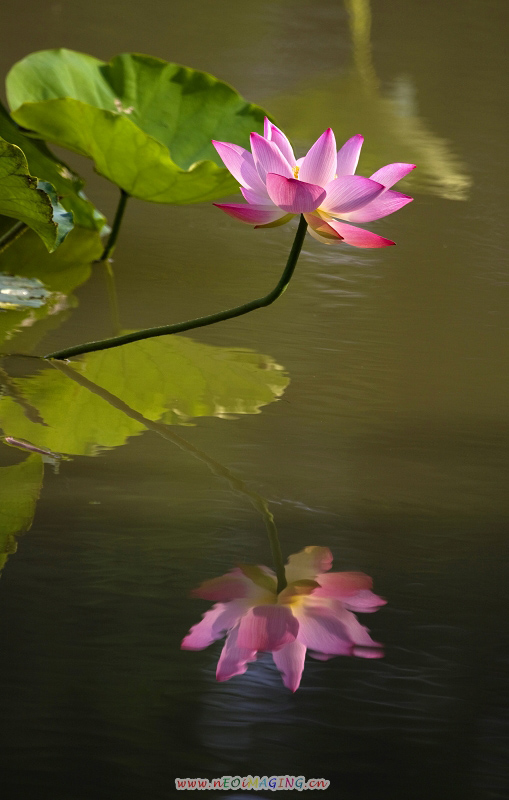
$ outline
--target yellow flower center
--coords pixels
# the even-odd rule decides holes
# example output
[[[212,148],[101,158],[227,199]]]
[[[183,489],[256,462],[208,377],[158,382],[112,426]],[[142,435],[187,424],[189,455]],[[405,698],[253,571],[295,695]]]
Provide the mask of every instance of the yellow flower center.
[[[302,579],[291,583],[279,594],[277,599],[277,603],[295,608],[301,606],[306,598],[310,595],[315,588],[319,587],[319,585],[316,581],[308,579]]]
[[[296,165],[296,166],[293,167],[293,171],[294,177],[295,179],[299,179],[298,178],[300,167]]]

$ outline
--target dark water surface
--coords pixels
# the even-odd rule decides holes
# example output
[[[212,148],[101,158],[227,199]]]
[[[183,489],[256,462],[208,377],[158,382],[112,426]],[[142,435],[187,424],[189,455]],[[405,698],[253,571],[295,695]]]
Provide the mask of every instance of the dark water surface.
[[[507,623],[508,270],[506,252],[507,4],[498,0],[369,0],[237,3],[90,0],[86,3],[4,1],[0,10],[2,74],[29,51],[62,45],[106,59],[123,50],[144,52],[210,71],[271,111],[302,154],[329,124],[340,142],[358,132],[366,136],[359,172],[368,174],[389,161],[412,161],[420,167],[401,186],[416,202],[368,228],[397,241],[399,247],[373,251],[325,247],[308,236],[292,285],[275,306],[192,334],[87,357],[86,376],[139,413],[137,419],[62,373],[25,358],[2,359],[0,425],[4,431],[71,457],[55,466],[1,444],[2,548],[9,552],[0,583],[1,793],[7,800],[173,799],[176,776],[300,775],[330,779],[329,796],[343,800],[507,798],[509,791],[506,755],[508,742]],[[52,311],[0,312],[2,352],[43,354],[79,341],[206,314],[265,293],[276,283],[292,242],[292,226],[254,232],[208,205],[176,208],[131,202],[115,257],[117,315],[102,267],[88,266],[97,245],[84,243],[82,255],[49,281]],[[308,662],[297,694],[285,690],[269,655],[240,676],[220,685],[214,678],[220,644],[200,652],[180,652],[180,640],[208,605],[187,596],[191,588],[241,562],[271,564],[263,519],[212,458],[270,501],[286,556],[312,543],[332,548],[336,568],[366,571],[389,604],[366,621],[376,639],[387,644],[383,661],[342,658]],[[93,174],[85,160],[70,155],[67,160],[88,177],[87,193],[112,220],[117,190]],[[5,271],[30,274],[19,253]],[[35,507],[32,530],[15,541],[12,532],[28,526]],[[150,427],[151,420],[166,423],[167,436]]]

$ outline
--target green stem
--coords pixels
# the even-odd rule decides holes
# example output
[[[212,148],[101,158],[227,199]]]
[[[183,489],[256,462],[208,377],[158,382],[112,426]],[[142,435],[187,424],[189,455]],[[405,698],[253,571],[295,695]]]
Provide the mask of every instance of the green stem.
[[[9,246],[20,236],[29,228],[23,221],[18,221],[14,226],[7,231],[4,235],[0,237],[0,254]]]
[[[127,202],[130,195],[122,189],[120,191],[120,197],[113,223],[112,229],[104,250],[100,259],[101,261],[105,261],[107,259],[115,244],[118,236],[124,213]]]
[[[119,398],[90,380],[70,366],[58,360],[53,360],[52,365],[72,380],[92,392],[129,417],[168,440],[206,465],[212,473],[227,480],[234,491],[247,497],[263,518],[268,536],[277,579],[277,593],[281,592],[287,585],[283,558],[276,526],[273,515],[268,507],[267,501],[259,494],[248,488],[244,481],[239,478],[226,467],[172,431],[167,424],[150,420],[129,406]]]
[[[307,228],[307,224],[303,216],[301,215],[295,238],[283,273],[276,287],[267,295],[239,306],[210,315],[179,323],[158,327],[150,328],[111,338],[79,345],[48,354],[44,358],[65,359],[82,354],[111,348],[148,338],[178,333],[212,324],[243,315],[252,311],[272,304],[285,291],[292,276],[301,250]]]

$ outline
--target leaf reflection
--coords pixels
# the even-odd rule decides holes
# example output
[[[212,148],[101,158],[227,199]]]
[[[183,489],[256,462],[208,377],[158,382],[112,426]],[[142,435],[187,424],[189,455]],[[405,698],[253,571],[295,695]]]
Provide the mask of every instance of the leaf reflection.
[[[167,423],[149,420],[117,397],[103,388],[95,384],[87,378],[60,360],[53,360],[53,366],[73,381],[86,388],[93,394],[99,397],[131,419],[141,423],[145,427],[155,432],[207,466],[213,474],[228,481],[232,489],[237,493],[247,497],[263,519],[264,523],[275,562],[281,561],[281,552],[277,530],[273,516],[264,497],[249,488],[246,483],[225,466],[172,431]]]
[[[156,339],[132,344],[122,348],[90,354],[73,364],[65,375],[43,361],[37,361],[37,371],[34,375],[11,378],[9,396],[0,397],[0,425],[7,434],[57,452],[78,455],[95,455],[99,447],[114,447],[124,444],[129,437],[141,433],[154,419],[173,425],[186,425],[193,417],[259,413],[261,407],[277,399],[284,392],[289,380],[282,368],[269,357],[246,350],[210,346],[176,336],[163,340]],[[119,398],[124,405],[136,413],[127,414],[88,389],[94,385]],[[37,412],[44,425],[27,417],[26,404]],[[78,385],[79,378],[85,379]]]
[[[362,130],[366,143],[362,155],[360,173],[369,175],[383,164],[398,160],[418,164],[418,170],[400,184],[403,192],[409,188],[439,195],[448,199],[467,200],[471,179],[445,139],[435,134],[419,116],[416,101],[416,91],[409,76],[397,76],[388,92],[382,93],[373,62],[370,42],[371,14],[369,0],[344,0],[349,14],[354,66],[349,73],[314,76],[312,84],[293,87],[291,93],[271,98],[271,108],[292,140],[313,141],[317,131],[332,126],[339,140],[345,140]],[[301,114],[304,107],[307,114]]]
[[[43,463],[41,455],[33,454],[18,464],[0,468],[0,569],[2,569],[9,554],[16,552],[15,534],[29,529],[32,523],[37,500],[42,486],[43,472]]]
[[[7,353],[13,350],[29,352],[46,333],[60,322],[75,303],[72,292],[90,277],[92,262],[103,252],[99,232],[76,227],[55,252],[50,255],[37,235],[30,230],[25,233],[0,254],[0,301],[4,310],[0,311],[0,351]],[[23,291],[36,296],[40,304],[33,302],[24,309],[21,305]],[[9,290],[11,294],[5,294],[5,289]]]
[[[152,340],[116,350],[92,354],[71,366],[60,361],[45,362],[43,370],[30,377],[13,378],[2,368],[3,383],[8,389],[0,399],[0,424],[6,434],[4,441],[12,446],[27,450],[38,450],[46,456],[66,460],[63,452],[94,456],[98,446],[115,446],[124,443],[128,437],[147,429],[152,430],[206,465],[214,475],[226,479],[234,491],[247,497],[263,518],[273,552],[280,554],[276,526],[266,501],[226,467],[173,432],[170,425],[184,423],[183,407],[194,416],[223,415],[227,410],[239,413],[257,413],[262,405],[275,399],[284,391],[289,379],[273,359],[252,352],[203,345],[181,337],[173,337],[168,341]],[[14,552],[12,534],[23,527],[5,523],[5,552]],[[116,387],[135,407],[105,388],[105,383]],[[25,528],[29,526],[35,509],[35,495],[30,514],[25,513]],[[35,453],[26,462],[36,459],[42,465],[41,456]],[[90,379],[93,375],[103,386]],[[42,481],[42,467],[37,495]],[[4,533],[0,521],[0,537]]]

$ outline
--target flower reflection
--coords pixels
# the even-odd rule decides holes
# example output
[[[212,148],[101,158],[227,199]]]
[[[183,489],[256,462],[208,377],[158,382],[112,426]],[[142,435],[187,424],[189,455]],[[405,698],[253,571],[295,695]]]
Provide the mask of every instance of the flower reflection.
[[[294,214],[304,214],[311,235],[327,245],[341,241],[356,247],[375,248],[393,245],[393,241],[338,219],[354,222],[370,222],[394,213],[412,200],[410,196],[391,190],[392,186],[415,168],[414,164],[394,163],[377,170],[369,179],[355,174],[363,139],[360,135],[352,136],[336,153],[336,139],[330,127],[317,139],[304,158],[296,159],[290,142],[282,131],[265,117],[264,137],[256,133],[251,134],[251,153],[236,144],[213,141],[214,145],[225,165],[240,184],[246,204],[214,204],[233,217],[256,227],[270,227],[286,223]]]
[[[265,566],[241,566],[218,578],[207,581],[192,592],[194,596],[217,602],[190,631],[181,644],[183,649],[202,650],[227,632],[226,641],[219,659],[216,676],[221,682],[246,671],[248,663],[255,660],[258,652],[271,651],[275,663],[282,675],[284,685],[293,691],[299,687],[307,649],[314,658],[324,661],[339,654],[375,658],[383,656],[382,645],[372,640],[366,628],[359,623],[353,612],[373,612],[386,602],[371,591],[371,577],[359,572],[329,572],[332,565],[332,554],[328,548],[311,546],[290,557],[286,566],[287,587],[277,595],[275,574]]]

